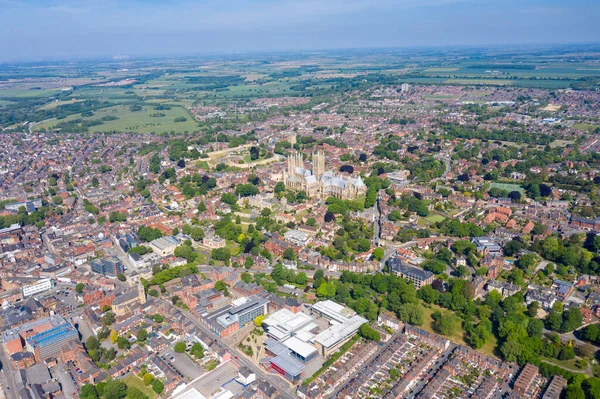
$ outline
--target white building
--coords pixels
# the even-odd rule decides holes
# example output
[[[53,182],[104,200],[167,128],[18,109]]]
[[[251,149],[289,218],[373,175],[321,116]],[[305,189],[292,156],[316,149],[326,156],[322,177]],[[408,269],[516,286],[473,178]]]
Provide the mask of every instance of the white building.
[[[53,288],[54,284],[53,280],[49,279],[43,279],[36,281],[23,286],[22,289],[23,296],[26,297],[32,296],[49,290]]]
[[[238,373],[236,380],[243,385],[246,386],[250,384],[256,380],[256,376],[255,373],[248,368],[244,366],[243,366],[239,368]]]
[[[290,230],[283,234],[285,239],[293,244],[301,246],[305,246],[309,242],[309,238],[307,234],[301,231],[297,230]]]
[[[172,255],[175,249],[179,244],[179,240],[172,236],[168,237],[161,237],[150,242],[149,244],[153,251],[161,256],[165,256]]]

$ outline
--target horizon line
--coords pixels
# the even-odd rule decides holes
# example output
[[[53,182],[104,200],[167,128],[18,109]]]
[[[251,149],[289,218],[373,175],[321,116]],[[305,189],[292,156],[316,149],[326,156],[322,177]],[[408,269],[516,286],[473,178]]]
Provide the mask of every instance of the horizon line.
[[[218,52],[212,51],[203,52],[159,53],[132,53],[120,52],[109,54],[110,53],[86,56],[69,56],[30,58],[0,60],[0,65],[23,64],[33,63],[91,61],[102,60],[106,62],[123,63],[143,60],[180,58],[185,59],[192,59],[204,56],[212,56],[259,55],[274,55],[292,53],[327,53],[343,51],[394,51],[410,49],[415,50],[450,49],[485,49],[519,47],[526,49],[536,46],[554,46],[558,47],[581,46],[600,46],[600,41],[593,41],[589,42],[544,42],[489,44],[457,44],[435,45],[419,45],[355,47],[321,48],[276,49],[268,50],[236,50]],[[123,56],[128,58],[120,59],[114,59],[115,56]]]

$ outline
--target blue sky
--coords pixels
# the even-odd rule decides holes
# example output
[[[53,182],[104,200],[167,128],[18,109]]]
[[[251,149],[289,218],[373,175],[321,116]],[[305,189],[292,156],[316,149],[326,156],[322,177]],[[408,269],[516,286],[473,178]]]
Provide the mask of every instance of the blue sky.
[[[10,60],[100,56],[120,53],[134,55],[164,55],[232,52],[381,47],[553,43],[582,43],[600,42],[600,0],[307,0],[32,0],[0,0],[0,60]]]

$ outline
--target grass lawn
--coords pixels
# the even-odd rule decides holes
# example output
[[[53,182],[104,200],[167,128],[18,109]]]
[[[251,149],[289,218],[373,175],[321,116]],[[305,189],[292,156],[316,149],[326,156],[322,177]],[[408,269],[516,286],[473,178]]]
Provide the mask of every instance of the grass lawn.
[[[429,225],[429,221],[425,218],[421,217],[419,217],[417,223],[418,226],[427,226]]]
[[[424,307],[424,326],[420,326],[425,330],[435,333],[431,325],[433,321],[431,315],[437,310],[443,313],[449,312],[448,310],[444,309],[437,305],[431,305],[431,307]],[[457,322],[457,327],[455,332],[452,336],[446,337],[451,341],[457,344],[468,347],[468,344],[464,341],[462,329]],[[458,321],[458,316],[456,316]]]
[[[490,335],[488,339],[488,340],[478,351],[492,357],[496,357],[495,353],[495,349],[497,345],[497,339],[495,335],[491,334]]]
[[[580,123],[573,125],[573,128],[590,132],[594,132],[596,128],[600,127],[600,125],[596,125],[587,123]]]
[[[523,197],[524,193],[524,190],[520,185],[508,183],[502,183],[492,182],[490,185],[490,189],[493,188],[497,188],[503,190],[505,190],[510,192],[514,191],[518,191]]]
[[[552,358],[544,357],[542,357],[542,360],[547,362],[564,368],[569,370],[585,372],[585,369],[581,370],[576,367],[575,363],[578,359],[577,357],[573,359],[567,360],[560,360]]]
[[[145,386],[142,380],[135,375],[131,374],[122,380],[129,386],[134,387],[138,389],[147,396],[151,399],[155,399],[158,395],[154,392],[150,386]]]
[[[225,248],[226,248],[230,251],[230,255],[233,256],[235,256],[239,254],[240,250],[239,244],[229,240],[227,240]]]
[[[199,252],[199,255],[196,261],[198,264],[203,265],[207,264],[208,260],[208,259],[207,255],[201,252]]]
[[[182,107],[174,107],[169,110],[156,111],[153,106],[143,106],[142,110],[131,112],[129,106],[123,105],[119,105],[101,109],[94,111],[94,116],[82,118],[80,113],[71,115],[61,121],[54,118],[39,123],[35,128],[44,128],[49,129],[61,122],[65,122],[80,118],[84,120],[98,120],[105,116],[113,116],[117,118],[116,120],[104,121],[103,124],[89,127],[89,132],[113,132],[158,133],[174,131],[181,133],[185,131],[192,131],[196,129],[197,125],[190,115],[187,110]],[[175,122],[176,117],[183,117],[187,120],[183,122]],[[163,116],[153,117],[152,114],[159,115],[165,114]]]
[[[436,223],[445,220],[445,217],[440,215],[435,214],[427,217],[425,219],[432,223]]]

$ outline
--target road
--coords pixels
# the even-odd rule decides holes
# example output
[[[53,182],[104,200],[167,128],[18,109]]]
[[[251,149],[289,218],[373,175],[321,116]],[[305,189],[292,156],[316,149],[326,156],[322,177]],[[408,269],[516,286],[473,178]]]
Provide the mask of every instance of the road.
[[[591,324],[596,324],[594,323],[588,323],[583,325],[571,332],[563,333],[559,333],[560,338],[562,342],[567,342],[571,340],[577,345],[580,346],[587,344],[592,345],[596,350],[600,350],[600,346],[588,341],[584,341],[577,338],[574,333],[579,330],[584,328]],[[556,332],[548,330],[544,328],[544,334],[552,333],[556,333]]]
[[[191,312],[177,308],[169,301],[163,301],[173,308],[179,310],[200,329],[212,336],[223,346],[227,348],[231,354],[237,358],[236,361],[254,371],[257,376],[267,381],[278,389],[280,395],[285,398],[291,399],[296,398],[294,390],[289,384],[280,377],[274,375],[266,372],[245,357],[234,347],[230,345],[222,339],[218,337],[209,329],[200,322]]]
[[[2,372],[0,372],[0,380],[4,388],[5,388],[6,396],[10,398],[16,397],[18,390],[17,382],[14,377],[18,371],[14,368],[13,363],[9,361],[9,357],[7,353],[4,345],[2,345],[2,349],[0,349],[0,358],[2,365]]]
[[[380,203],[381,199],[379,195],[377,197],[375,209],[377,214],[376,219],[374,222],[374,233],[373,242],[376,247],[380,246],[381,232],[381,210]]]

